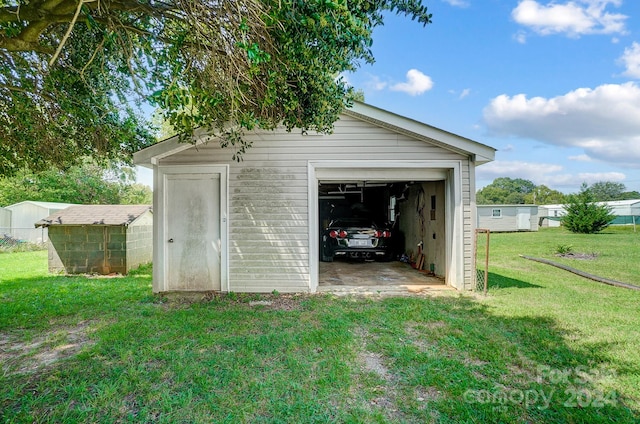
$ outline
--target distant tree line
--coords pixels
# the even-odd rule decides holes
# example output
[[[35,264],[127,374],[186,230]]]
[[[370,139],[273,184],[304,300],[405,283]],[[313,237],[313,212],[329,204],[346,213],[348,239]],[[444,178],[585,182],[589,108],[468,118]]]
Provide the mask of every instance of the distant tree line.
[[[135,169],[130,167],[114,165],[106,168],[87,158],[82,164],[63,170],[53,168],[39,172],[24,169],[11,176],[0,177],[0,206],[6,206],[26,200],[83,204],[152,204],[152,192],[149,187],[135,182]]]
[[[538,205],[551,204],[565,204],[570,200],[569,196],[544,185],[536,185],[531,181],[518,178],[501,177],[495,179],[492,183],[477,191],[476,196],[476,202],[481,205],[504,204],[534,204]],[[640,193],[636,191],[627,191],[625,185],[621,183],[602,181],[589,185],[583,184],[579,193],[585,192],[593,202],[598,202],[633,199],[640,199]]]

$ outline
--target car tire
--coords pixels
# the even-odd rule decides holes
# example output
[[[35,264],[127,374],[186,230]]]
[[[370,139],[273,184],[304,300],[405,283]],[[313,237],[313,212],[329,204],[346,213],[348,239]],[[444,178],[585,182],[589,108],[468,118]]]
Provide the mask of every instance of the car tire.
[[[325,256],[324,251],[321,256],[321,260],[324,262],[333,262],[334,260],[334,258],[332,254],[330,255],[326,255]]]

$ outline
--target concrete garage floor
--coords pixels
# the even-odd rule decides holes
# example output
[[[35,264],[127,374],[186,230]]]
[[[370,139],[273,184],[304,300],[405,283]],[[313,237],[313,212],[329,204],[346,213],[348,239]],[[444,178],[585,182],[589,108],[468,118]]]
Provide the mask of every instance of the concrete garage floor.
[[[339,295],[357,294],[362,295],[392,295],[396,296],[416,294],[437,294],[444,291],[456,291],[452,287],[445,285],[444,280],[415,270],[408,264],[399,261],[387,262],[361,262],[335,261],[333,262],[320,262],[319,271],[319,283],[318,292],[327,292]]]

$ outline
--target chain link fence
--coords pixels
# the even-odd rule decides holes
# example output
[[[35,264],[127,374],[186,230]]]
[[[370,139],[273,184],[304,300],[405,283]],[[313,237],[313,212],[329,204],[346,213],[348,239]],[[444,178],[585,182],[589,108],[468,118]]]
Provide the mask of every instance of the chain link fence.
[[[476,229],[475,234],[474,250],[475,264],[475,291],[481,291],[486,295],[488,287],[488,277],[489,255],[490,230],[486,229]]]
[[[48,232],[46,228],[0,228],[0,252],[29,251],[46,249],[48,244]]]

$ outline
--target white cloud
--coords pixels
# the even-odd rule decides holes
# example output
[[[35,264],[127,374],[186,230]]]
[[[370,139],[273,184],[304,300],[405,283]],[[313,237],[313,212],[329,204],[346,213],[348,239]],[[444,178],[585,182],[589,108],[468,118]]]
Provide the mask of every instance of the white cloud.
[[[567,174],[562,174],[547,176],[543,178],[541,184],[547,185],[548,187],[556,189],[567,188],[574,192],[578,191],[582,184],[585,183],[591,185],[597,182],[605,181],[616,182],[623,182],[626,178],[625,174],[617,172],[603,172],[601,173],[589,173]]]
[[[522,0],[512,12],[512,18],[518,23],[541,35],[565,34],[571,37],[576,37],[587,34],[622,34],[626,33],[625,25],[626,15],[608,12],[604,10],[610,5],[617,6],[621,5],[621,0],[574,0],[562,4],[552,1],[545,5],[535,0]]]
[[[471,93],[471,89],[467,88],[465,89],[463,89],[458,98],[461,99],[465,98],[466,97]]]
[[[527,40],[527,36],[525,31],[518,31],[513,37],[515,41],[521,44],[525,44]]]
[[[388,83],[381,80],[378,76],[372,75],[370,75],[368,81],[364,84],[367,89],[375,91],[379,91],[383,90],[387,87]]]
[[[531,181],[537,185],[545,185],[550,188],[559,190],[561,189],[576,192],[584,182],[590,185],[596,182],[603,181],[621,182],[626,179],[626,175],[619,172],[610,172],[580,173],[574,174],[563,172],[563,167],[556,164],[527,162],[519,161],[494,161],[477,167],[476,172],[477,180],[490,182],[499,177],[520,178]]]
[[[632,82],[619,85],[611,84],[599,86],[594,89],[580,88],[564,95],[551,98],[535,97],[529,98],[524,94],[509,96],[504,94],[492,99],[489,105],[483,110],[485,124],[493,135],[512,136],[538,140],[552,145],[582,148],[586,154],[595,159],[633,168],[640,168],[640,87]]]
[[[538,180],[545,175],[562,171],[563,167],[559,165],[554,164],[536,163],[532,163],[520,161],[503,161],[497,160],[480,166],[476,169],[477,179],[488,179],[492,180],[499,177],[523,178],[538,184],[536,180]]]
[[[468,1],[462,0],[442,0],[446,3],[447,3],[452,6],[456,7],[460,7],[464,8],[469,6],[470,5]]]
[[[413,96],[419,95],[429,90],[433,87],[433,82],[431,78],[420,71],[416,69],[410,69],[406,75],[407,81],[405,82],[395,84],[389,87],[393,91],[398,91],[405,92]]]
[[[640,43],[634,42],[631,47],[626,48],[623,54],[619,60],[624,65],[626,69],[623,74],[630,77],[640,79]]]
[[[459,92],[452,89],[447,92],[454,96],[455,96],[460,100],[466,97],[471,93],[471,89],[469,88],[465,88]]]
[[[585,154],[580,154],[582,155],[570,156],[567,158],[572,161],[583,162],[592,162],[593,160],[591,157]]]

